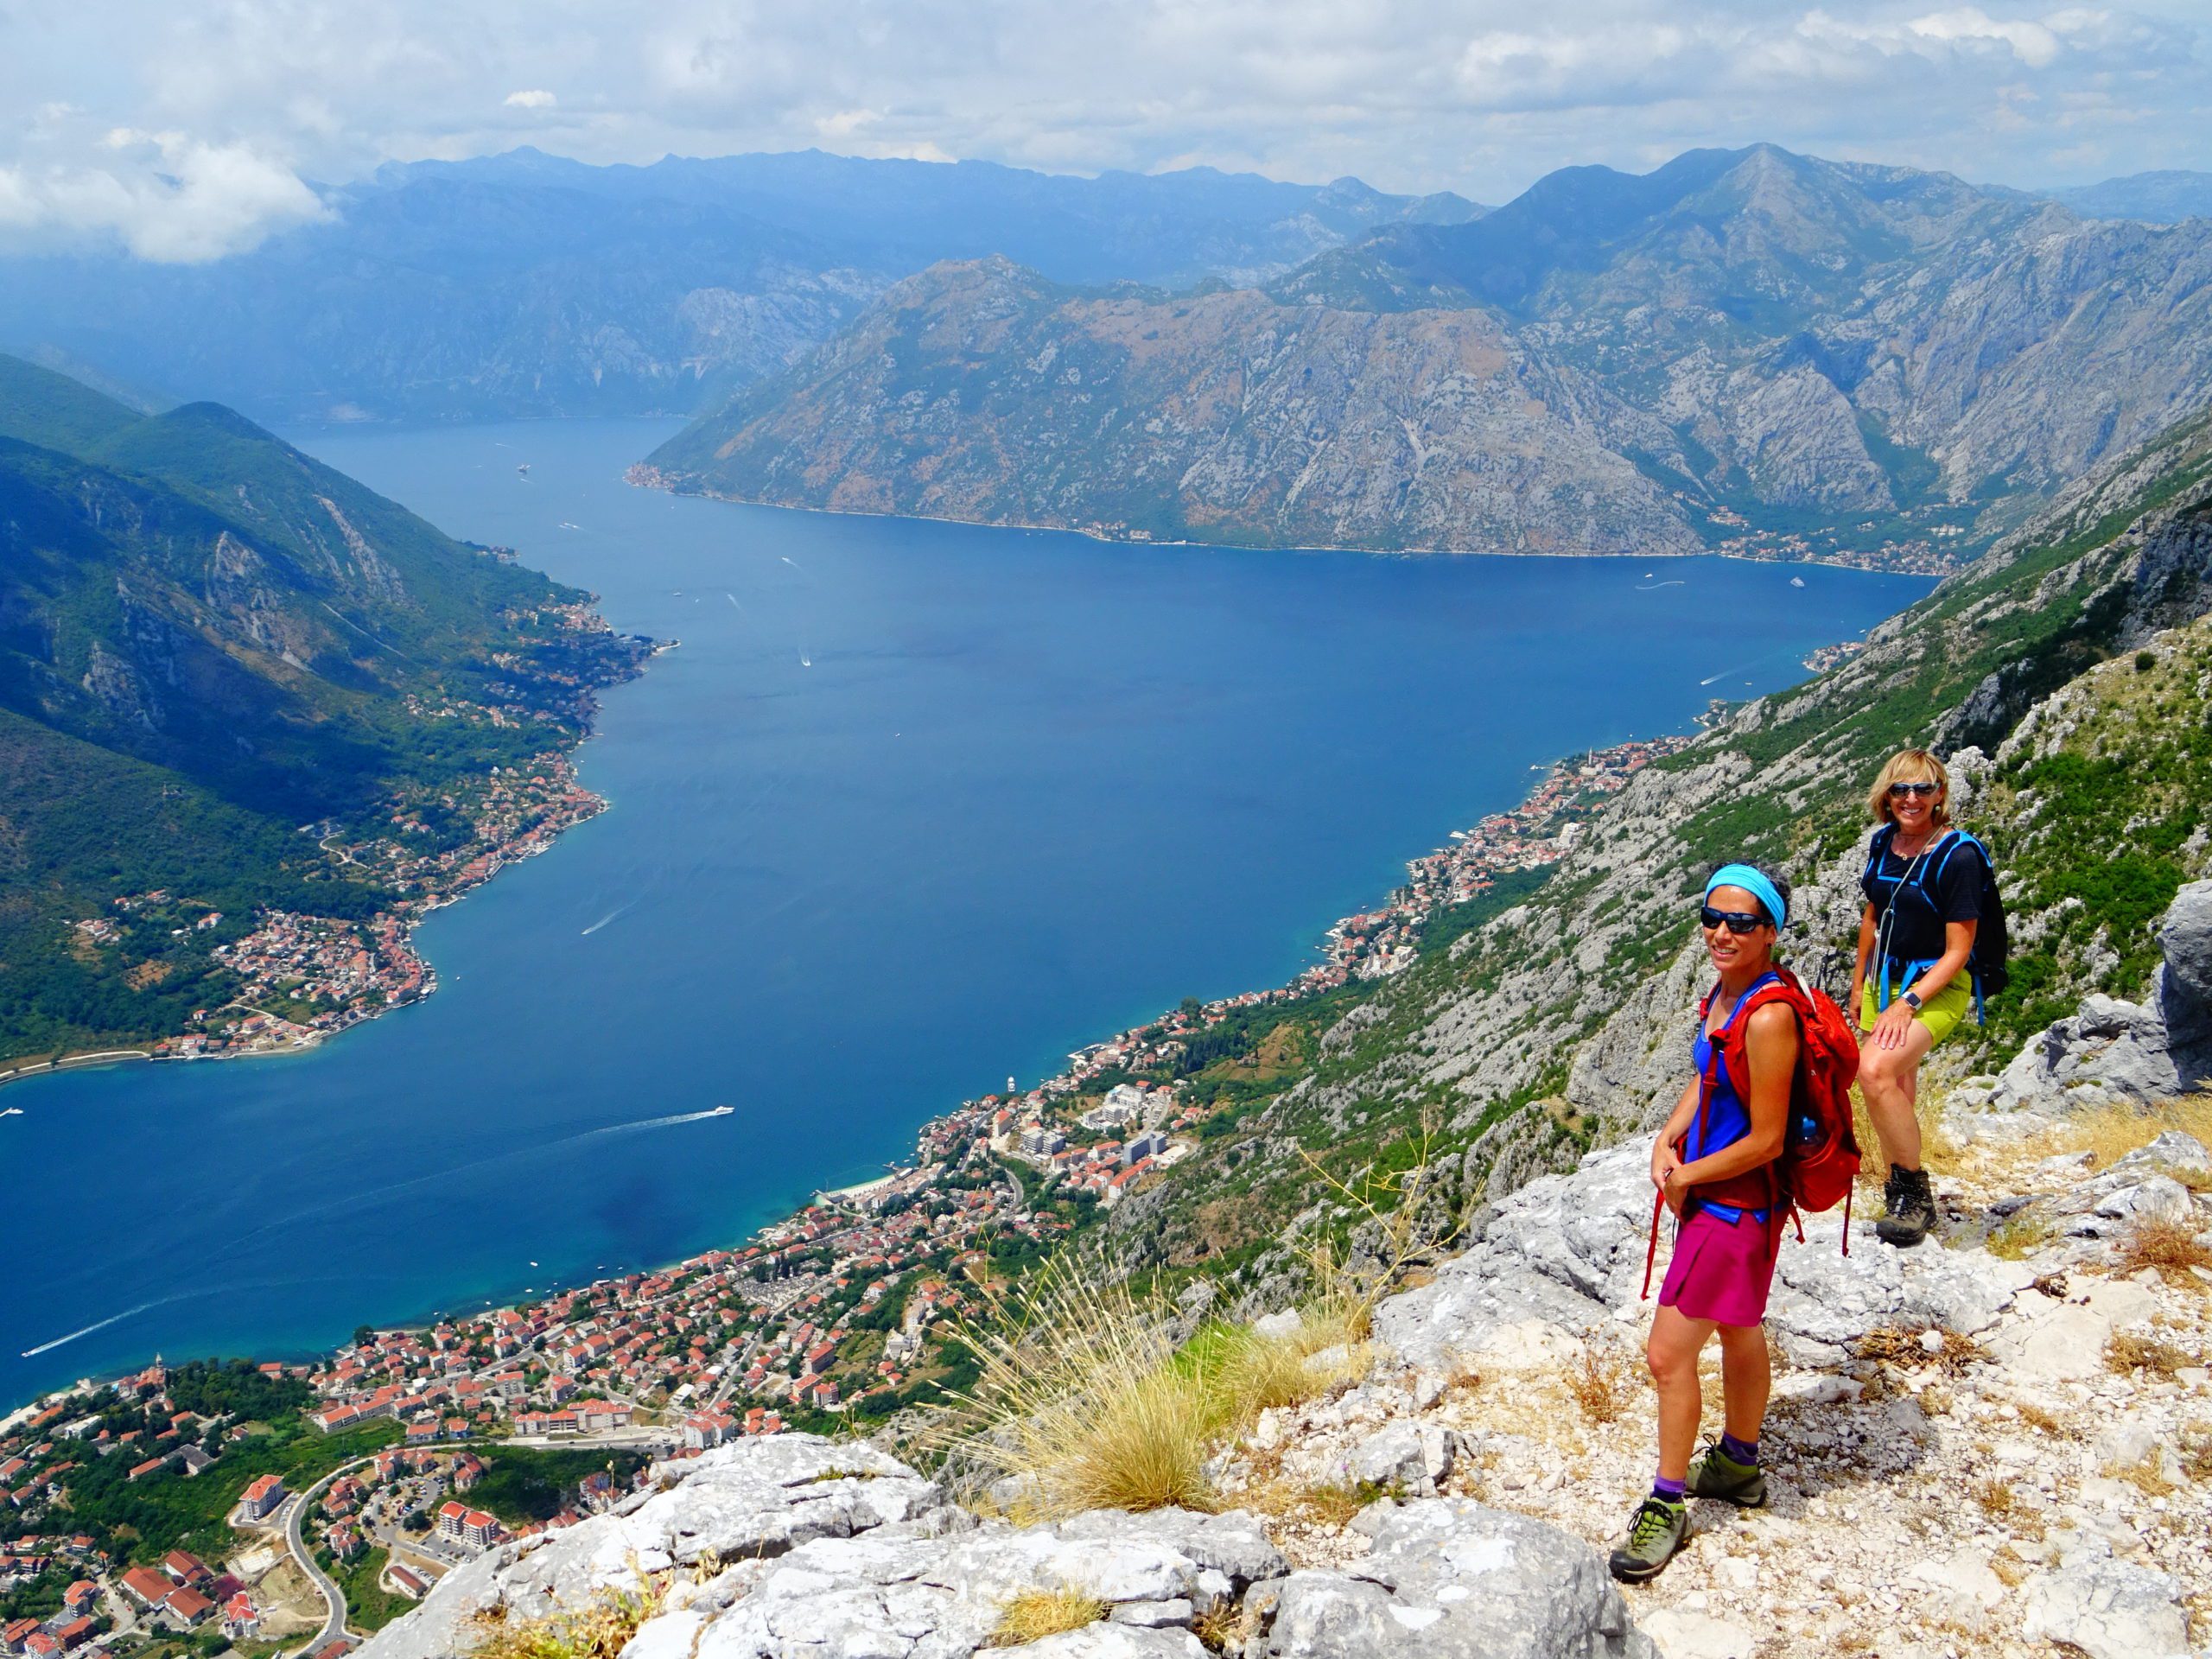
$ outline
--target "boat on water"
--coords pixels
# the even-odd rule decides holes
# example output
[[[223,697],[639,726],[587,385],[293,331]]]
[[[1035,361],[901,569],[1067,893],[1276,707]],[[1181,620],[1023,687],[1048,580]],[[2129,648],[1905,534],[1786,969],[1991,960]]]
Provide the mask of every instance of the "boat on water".
[[[735,1108],[728,1104],[719,1104],[706,1115],[717,1117],[734,1114]]]
[[[518,465],[517,469],[518,474],[521,475],[527,475],[531,469],[529,463],[524,462]]]

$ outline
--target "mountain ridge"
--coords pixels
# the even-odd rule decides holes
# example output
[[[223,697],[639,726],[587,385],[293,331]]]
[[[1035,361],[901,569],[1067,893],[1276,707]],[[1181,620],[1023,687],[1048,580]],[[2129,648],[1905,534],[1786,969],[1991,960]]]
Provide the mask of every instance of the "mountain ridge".
[[[1396,215],[1465,216],[1480,210],[1455,196],[1391,197],[1346,180],[1313,187],[1210,172],[1079,179],[989,164],[868,162],[813,152],[597,168],[529,150],[472,161],[389,165],[371,180],[325,190],[327,219],[282,232],[256,250],[201,267],[160,267],[86,255],[0,261],[0,345],[126,372],[135,379],[213,395],[275,419],[300,421],[691,413],[702,399],[776,371],[841,327],[889,282],[942,257],[988,254],[1003,244],[1067,279],[1197,281],[1219,272],[1253,281]]]
[[[1679,551],[1703,546],[1773,557],[1818,553],[1940,572],[2027,513],[2031,499],[2212,403],[2212,225],[2085,220],[2051,203],[1910,170],[1832,163],[1763,147],[1692,153],[1645,176],[1572,168],[1465,225],[1386,228],[1226,303],[1209,291],[1122,296],[1060,291],[1001,261],[941,265],[890,289],[845,334],[773,379],[744,389],[648,458],[652,477],[672,486],[778,505],[896,510],[1214,540],[1402,550]],[[1408,344],[1440,328],[1483,344],[1484,371]],[[1231,380],[1257,368],[1281,393],[1271,402],[1217,401]],[[1343,346],[1348,330],[1376,343],[1355,361]],[[1109,331],[1098,320],[1106,304],[1126,308]],[[1222,326],[1193,331],[1200,308]]]

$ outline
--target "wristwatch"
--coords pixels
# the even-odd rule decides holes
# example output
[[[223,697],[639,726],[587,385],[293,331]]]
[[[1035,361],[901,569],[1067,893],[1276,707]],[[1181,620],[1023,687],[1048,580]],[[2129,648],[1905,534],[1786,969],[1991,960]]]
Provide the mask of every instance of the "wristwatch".
[[[1916,1012],[1921,1011],[1923,1007],[1923,1000],[1916,991],[1909,989],[1902,993],[1900,1000]]]

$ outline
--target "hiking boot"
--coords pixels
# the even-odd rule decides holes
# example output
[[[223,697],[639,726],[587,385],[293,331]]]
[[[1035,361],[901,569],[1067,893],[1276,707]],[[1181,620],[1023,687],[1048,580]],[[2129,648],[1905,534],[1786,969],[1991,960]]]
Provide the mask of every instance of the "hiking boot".
[[[1877,1235],[1883,1242],[1903,1249],[1920,1243],[1936,1220],[1935,1200],[1926,1171],[1892,1167],[1885,1194],[1885,1214],[1876,1221]]]
[[[1728,1457],[1716,1440],[1689,1465],[1686,1491],[1694,1497],[1719,1498],[1745,1509],[1764,1507],[1767,1498],[1763,1471],[1759,1466],[1739,1464]]]
[[[1689,1521],[1685,1503],[1665,1502],[1655,1497],[1646,1498],[1633,1514],[1626,1545],[1611,1553],[1608,1567],[1614,1580],[1627,1583],[1643,1583],[1654,1578],[1686,1544]]]

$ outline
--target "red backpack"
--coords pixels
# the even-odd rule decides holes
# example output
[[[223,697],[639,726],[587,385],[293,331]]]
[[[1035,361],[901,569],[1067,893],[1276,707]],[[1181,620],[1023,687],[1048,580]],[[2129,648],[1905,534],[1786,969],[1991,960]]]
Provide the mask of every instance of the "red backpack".
[[[1771,1164],[1711,1185],[1705,1195],[1717,1201],[1771,1209],[1795,1220],[1800,1211],[1822,1211],[1844,1205],[1843,1252],[1847,1256],[1852,1193],[1860,1163],[1849,1092],[1860,1061],[1857,1037],[1839,1006],[1822,991],[1804,986],[1789,969],[1777,965],[1770,979],[1750,995],[1714,1039],[1715,1068],[1725,1065],[1738,1098],[1748,1101],[1751,1090],[1745,1033],[1749,1014],[1770,1002],[1786,1002],[1798,1016],[1801,1042],[1782,1154]],[[1648,1299],[1664,1195],[1656,1193],[1643,1297]],[[1700,1078],[1700,1123],[1707,1109],[1718,1077],[1710,1070]],[[1708,1017],[1718,984],[1700,1004],[1700,1029]]]

